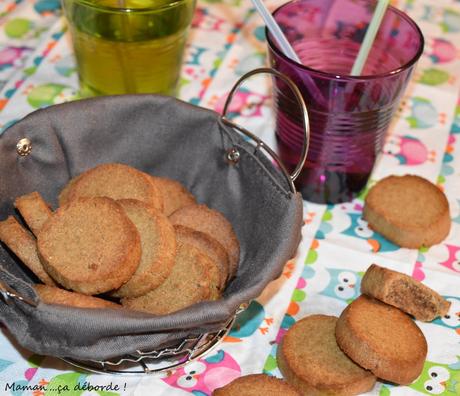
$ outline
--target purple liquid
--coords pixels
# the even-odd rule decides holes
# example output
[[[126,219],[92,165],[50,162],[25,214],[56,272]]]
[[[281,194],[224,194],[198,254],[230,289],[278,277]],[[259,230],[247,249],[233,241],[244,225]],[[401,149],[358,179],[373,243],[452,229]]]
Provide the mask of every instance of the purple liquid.
[[[334,96],[337,101],[344,101],[337,106],[342,107],[342,112],[331,113],[323,110],[318,110],[316,106],[309,106],[311,137],[308,159],[305,168],[297,182],[300,191],[312,201],[330,203],[349,201],[365,187],[378,154],[382,147],[385,133],[391,120],[395,106],[378,107],[370,106],[364,92],[360,93],[357,87],[344,86],[337,89]],[[345,75],[351,70],[359,45],[349,40],[338,41],[334,39],[296,42],[293,46],[304,65],[338,75]],[[290,91],[275,89],[277,109],[277,135],[278,149],[285,164],[292,170],[299,161],[299,152],[303,144],[303,126],[298,122],[300,114],[296,111],[298,107]],[[378,59],[386,58],[386,62],[368,62],[365,72],[376,73],[383,67],[392,69],[398,67],[398,62],[380,49],[378,53]],[[335,51],[338,45],[342,51]]]
[[[368,5],[374,3],[366,1],[336,0],[332,3],[321,0],[297,0],[280,7],[274,14],[302,62],[302,66],[285,57],[275,48],[272,38],[268,35],[270,61],[273,67],[291,78],[299,88],[305,100],[309,112],[311,137],[307,161],[295,185],[307,200],[322,203],[334,203],[352,200],[365,186],[382,147],[385,134],[412,72],[413,65],[423,49],[423,40],[417,28],[402,17],[400,13],[389,9],[372,48],[361,77],[350,77],[349,75],[358,52],[366,24],[372,15]],[[298,162],[303,143],[303,129],[299,107],[293,95],[282,81],[275,80],[274,85],[275,112],[277,116],[276,133],[279,154],[286,166],[292,171]],[[340,8],[345,6],[348,11],[344,18]],[[350,17],[350,7],[355,7]]]

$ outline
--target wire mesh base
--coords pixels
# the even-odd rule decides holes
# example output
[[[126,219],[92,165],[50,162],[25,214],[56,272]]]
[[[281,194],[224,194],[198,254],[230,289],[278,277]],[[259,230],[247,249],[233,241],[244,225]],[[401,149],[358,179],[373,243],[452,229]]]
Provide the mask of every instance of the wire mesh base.
[[[128,355],[107,361],[88,360],[83,361],[67,358],[61,358],[66,362],[83,370],[97,373],[110,374],[130,375],[151,374],[163,374],[168,371],[179,368],[201,357],[212,350],[221,342],[231,329],[237,315],[234,315],[221,330],[215,332],[207,333],[185,339],[177,346],[156,351],[145,352],[137,351],[137,355]]]

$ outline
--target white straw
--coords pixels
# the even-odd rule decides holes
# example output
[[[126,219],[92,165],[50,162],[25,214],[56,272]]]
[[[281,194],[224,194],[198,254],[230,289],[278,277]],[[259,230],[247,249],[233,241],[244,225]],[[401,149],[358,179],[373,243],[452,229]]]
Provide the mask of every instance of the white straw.
[[[265,6],[262,0],[251,0],[256,9],[264,21],[267,28],[273,36],[281,48],[282,52],[288,57],[299,64],[303,64],[300,59],[292,47],[272,15]],[[320,104],[325,105],[327,103],[318,87],[310,76],[308,72],[301,74],[301,77],[311,94]]]
[[[355,61],[351,71],[351,75],[357,76],[361,75],[363,69],[379,28],[384,15],[389,4],[389,0],[379,0],[368,28],[362,43],[357,57]]]
[[[282,31],[279,26],[274,19],[272,15],[267,9],[261,0],[252,0],[252,2],[264,21],[268,29],[275,39],[278,44],[281,48],[282,52],[287,56],[298,63],[302,63]]]

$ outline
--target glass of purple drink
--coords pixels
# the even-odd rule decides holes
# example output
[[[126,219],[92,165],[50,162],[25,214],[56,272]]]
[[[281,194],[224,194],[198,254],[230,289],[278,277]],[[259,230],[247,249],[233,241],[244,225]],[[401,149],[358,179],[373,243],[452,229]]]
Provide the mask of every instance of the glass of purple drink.
[[[363,70],[360,76],[350,76],[351,70],[376,4],[374,0],[295,0],[285,4],[276,10],[273,15],[301,60],[300,64],[286,57],[279,48],[274,38],[267,32],[268,50],[271,66],[292,79],[300,89],[309,110],[311,136],[307,161],[295,184],[306,200],[321,203],[337,203],[351,200],[365,187],[382,146],[385,134],[418,59],[423,52],[424,40],[420,29],[406,14],[390,6],[387,10]],[[295,100],[283,81],[276,79],[273,89],[276,118],[276,134],[279,153],[288,169],[294,169],[299,159],[303,143],[302,117]]]

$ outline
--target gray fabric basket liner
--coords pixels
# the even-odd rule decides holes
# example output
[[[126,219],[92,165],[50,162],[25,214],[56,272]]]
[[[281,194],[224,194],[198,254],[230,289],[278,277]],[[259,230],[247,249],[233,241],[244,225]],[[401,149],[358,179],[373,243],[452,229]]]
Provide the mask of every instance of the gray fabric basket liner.
[[[218,114],[171,98],[153,95],[129,95],[89,99],[49,107],[32,113],[8,129],[0,137],[0,221],[15,213],[13,202],[16,196],[38,190],[53,207],[57,207],[57,195],[70,178],[99,163],[118,162],[127,164],[154,175],[174,178],[182,183],[203,203],[222,212],[232,223],[241,245],[240,265],[237,276],[227,288],[222,299],[198,304],[170,315],[158,316],[127,310],[73,308],[41,303],[36,308],[16,299],[0,299],[0,319],[21,346],[40,354],[84,360],[90,359],[103,360],[138,351],[157,350],[175,343],[187,336],[220,329],[240,305],[257,297],[268,283],[280,275],[285,262],[293,256],[300,240],[302,219],[302,200],[299,193],[290,193],[286,178],[269,159],[232,128],[223,125]],[[0,244],[0,279],[22,295],[39,301],[30,284],[37,280],[4,246]],[[25,136],[32,141],[32,153],[22,158],[16,152],[16,143]],[[228,164],[225,152],[232,147],[238,148],[242,157],[236,165]]]

